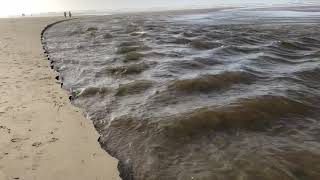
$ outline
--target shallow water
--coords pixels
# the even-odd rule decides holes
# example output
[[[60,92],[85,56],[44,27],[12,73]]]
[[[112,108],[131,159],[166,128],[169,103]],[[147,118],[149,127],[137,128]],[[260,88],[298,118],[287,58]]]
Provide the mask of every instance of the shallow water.
[[[307,12],[283,10],[247,10],[233,9],[231,10],[134,14],[95,17],[74,20],[57,24],[45,32],[45,43],[54,67],[59,73],[64,84],[63,88],[70,90],[74,98],[73,103],[85,110],[101,136],[99,140],[103,148],[121,161],[122,178],[126,179],[147,180],[184,180],[188,179],[207,180],[228,180],[232,179],[245,180],[295,180],[302,179],[313,180],[320,179],[320,121],[319,117],[320,91],[320,11]]]

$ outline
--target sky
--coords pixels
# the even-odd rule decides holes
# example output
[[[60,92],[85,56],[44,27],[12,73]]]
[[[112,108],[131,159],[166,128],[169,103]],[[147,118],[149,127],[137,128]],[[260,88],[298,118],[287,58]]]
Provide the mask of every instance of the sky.
[[[161,7],[162,8],[169,8],[173,9],[178,8],[178,9],[194,7],[196,6],[201,7],[212,7],[216,5],[233,5],[256,4],[277,4],[300,3],[311,2],[320,1],[320,0],[0,0],[0,16],[17,15],[24,13],[28,14],[32,13],[49,12],[57,12],[68,10],[103,10],[134,9],[144,9]]]

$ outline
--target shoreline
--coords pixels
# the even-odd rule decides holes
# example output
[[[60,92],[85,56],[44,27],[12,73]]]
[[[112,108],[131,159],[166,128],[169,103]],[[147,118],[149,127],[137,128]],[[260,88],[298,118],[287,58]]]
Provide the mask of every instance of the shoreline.
[[[43,179],[53,180],[66,179],[120,179],[117,169],[117,161],[113,158],[105,153],[97,142],[98,135],[91,122],[84,118],[81,111],[69,103],[67,95],[65,91],[61,90],[60,86],[54,78],[56,73],[52,71],[47,71],[50,66],[49,61],[44,61],[46,58],[42,48],[41,37],[45,27],[65,19],[54,17],[34,17],[36,18],[6,19],[0,19],[0,47],[2,50],[0,56],[2,60],[0,63],[0,92],[1,96],[0,101],[0,134],[2,137],[0,141],[0,179],[28,179],[32,180]]]
[[[79,19],[77,18],[73,18],[69,19],[66,19],[57,21],[53,23],[47,25],[41,32],[41,41],[42,47],[46,56],[48,61],[50,62],[51,68],[56,74],[58,75],[54,78],[59,81],[61,85],[61,89],[68,92],[70,94],[69,99],[71,101],[73,97],[71,96],[72,92],[69,91],[62,88],[63,84],[64,83],[60,81],[61,78],[59,73],[54,67],[53,62],[54,61],[50,60],[49,52],[47,50],[46,43],[44,42],[45,36],[44,38],[44,33],[50,28],[57,24],[67,21],[69,21],[75,19]],[[119,176],[120,176],[122,180],[134,180],[134,179],[131,172],[131,167],[127,167],[126,164],[116,157],[116,153],[112,151],[109,149],[104,149],[101,147],[100,136],[97,141],[99,143],[101,150],[105,151],[108,154],[106,155],[111,155],[112,157],[117,159],[118,163],[117,168],[119,172]],[[92,120],[85,118],[89,121],[92,122]],[[95,128],[94,130],[98,133],[97,129],[94,127]],[[78,108],[80,107],[75,106],[72,104],[73,106]]]

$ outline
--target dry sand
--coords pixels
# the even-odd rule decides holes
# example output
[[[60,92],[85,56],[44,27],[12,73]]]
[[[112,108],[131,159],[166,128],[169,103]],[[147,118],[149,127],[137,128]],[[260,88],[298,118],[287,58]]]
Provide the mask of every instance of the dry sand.
[[[90,121],[84,118],[81,111],[70,104],[68,98],[67,93],[62,90],[55,79],[55,73],[49,67],[49,63],[44,56],[40,40],[40,34],[42,29],[48,24],[58,20],[57,18],[20,18],[16,19],[0,19],[0,180],[6,179],[35,180],[108,180],[119,179],[117,168],[117,161],[101,149],[97,141],[98,135]]]

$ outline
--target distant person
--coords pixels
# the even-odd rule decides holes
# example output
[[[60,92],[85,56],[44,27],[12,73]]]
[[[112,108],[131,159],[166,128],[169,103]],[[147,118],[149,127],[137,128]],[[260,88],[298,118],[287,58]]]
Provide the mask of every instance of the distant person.
[[[71,11],[69,11],[69,12],[69,16],[71,19],[72,15]]]
[[[67,17],[67,13],[65,11],[64,13],[64,17],[66,18]]]

